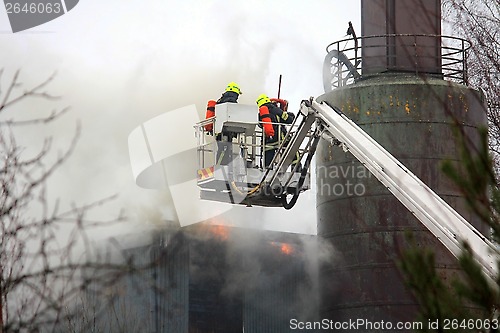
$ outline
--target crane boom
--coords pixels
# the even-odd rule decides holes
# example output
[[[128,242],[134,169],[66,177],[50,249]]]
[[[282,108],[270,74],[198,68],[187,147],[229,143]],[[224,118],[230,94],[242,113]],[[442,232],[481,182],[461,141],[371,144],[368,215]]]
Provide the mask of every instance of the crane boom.
[[[462,240],[468,243],[475,257],[488,277],[495,279],[498,273],[496,263],[499,253],[497,247],[474,227],[407,168],[337,108],[312,100],[301,102],[313,112],[315,116],[323,126],[325,131],[340,142],[357,159],[446,247],[455,257],[459,256],[462,250],[461,244]]]
[[[495,262],[499,256],[499,248],[467,221],[438,195],[376,141],[337,108],[324,103],[318,103],[311,98],[301,102],[300,112],[294,120],[292,127],[298,124],[296,128],[287,132],[276,152],[270,166],[263,169],[247,168],[241,167],[239,154],[231,166],[217,166],[211,171],[214,175],[207,181],[201,179],[198,183],[200,187],[207,187],[202,193],[201,197],[208,200],[223,200],[216,196],[222,194],[229,195],[230,199],[225,201],[235,204],[270,206],[281,206],[288,210],[294,206],[300,193],[308,189],[309,168],[318,142],[321,137],[341,146],[348,151],[374,175],[456,258],[462,253],[462,242],[467,242],[473,254],[488,277],[494,280],[499,272]],[[255,127],[255,123],[243,121],[237,117],[235,106],[231,105],[234,114],[226,119],[220,111],[220,127],[230,125],[234,128],[245,126],[245,131]],[[304,161],[303,167],[298,170],[298,161]],[[246,181],[238,179],[239,175],[246,176]],[[217,177],[218,172],[222,172],[223,177]],[[203,128],[203,124],[199,124],[198,129]]]

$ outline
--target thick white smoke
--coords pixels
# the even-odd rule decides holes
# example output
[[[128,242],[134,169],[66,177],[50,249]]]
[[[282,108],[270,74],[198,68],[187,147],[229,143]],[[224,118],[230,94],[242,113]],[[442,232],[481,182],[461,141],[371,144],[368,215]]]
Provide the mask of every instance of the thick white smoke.
[[[219,97],[228,81],[237,81],[243,89],[240,103],[253,104],[257,95],[263,92],[272,95],[277,93],[278,75],[283,74],[282,97],[290,99],[290,110],[295,112],[301,99],[321,93],[321,69],[324,47],[330,42],[344,37],[348,21],[339,10],[342,2],[325,0],[307,4],[297,1],[252,1],[227,3],[223,1],[192,1],[176,2],[108,1],[86,0],[62,17],[24,33],[0,35],[3,51],[0,60],[8,75],[18,68],[22,69],[21,79],[27,84],[37,83],[53,73],[58,73],[48,90],[64,98],[57,104],[71,107],[71,112],[53,125],[24,133],[22,137],[29,147],[36,147],[42,136],[52,136],[62,151],[73,135],[77,121],[81,122],[82,134],[74,156],[52,180],[50,193],[53,198],[60,198],[65,202],[88,202],[117,193],[120,198],[103,213],[110,214],[122,207],[132,208],[132,215],[148,207],[167,216],[176,215],[169,208],[169,193],[156,193],[138,188],[133,182],[128,158],[127,137],[131,130],[143,122],[163,112],[194,103],[202,115],[207,100]],[[304,195],[293,212],[239,208],[223,219],[230,220],[236,217],[243,224],[251,227],[298,232],[315,233],[315,209],[313,195]],[[35,114],[34,107],[42,106],[37,100],[15,115],[23,118]],[[360,4],[353,4],[349,20],[356,21]],[[6,14],[0,13],[0,29],[8,30]]]
[[[128,155],[127,138],[132,130],[144,122],[164,112],[195,103],[202,117],[207,100],[218,98],[229,81],[237,81],[244,92],[239,103],[252,104],[260,93],[277,94],[279,74],[283,75],[282,96],[290,101],[290,110],[296,113],[301,99],[322,94],[321,69],[326,45],[345,36],[348,20],[359,28],[359,4],[337,0],[296,1],[286,0],[273,1],[257,0],[244,1],[200,0],[174,1],[154,0],[148,1],[82,0],[72,11],[53,21],[22,33],[12,34],[4,11],[0,9],[0,66],[5,69],[1,82],[2,93],[16,69],[21,69],[20,79],[27,87],[35,85],[56,72],[56,77],[46,90],[63,98],[54,102],[34,100],[8,111],[7,116],[22,119],[47,115],[54,108],[72,107],[70,111],[53,124],[18,129],[18,143],[26,147],[25,154],[39,150],[44,137],[53,137],[54,157],[69,146],[77,125],[81,123],[81,135],[73,155],[49,181],[48,196],[53,201],[59,198],[61,210],[73,203],[86,204],[117,193],[119,198],[93,212],[91,218],[97,220],[112,218],[122,209],[126,209],[129,223],[121,223],[92,234],[92,241],[111,238],[123,239],[122,234],[131,235],[139,243],[141,231],[164,227],[165,220],[176,220],[170,193],[141,189],[134,184]],[[236,207],[219,218],[219,222],[243,227],[313,234],[317,231],[314,192],[304,193],[293,210]],[[313,281],[320,263],[331,259],[331,247],[305,242],[305,256],[309,258],[307,271]],[[249,276],[233,276],[228,288],[237,288],[249,280]],[[244,248],[254,246],[251,239],[232,244]],[[306,289],[303,299],[313,301]],[[193,133],[179,133],[179,140],[188,135]],[[260,265],[249,258],[250,264]],[[228,262],[239,259],[228,257]]]

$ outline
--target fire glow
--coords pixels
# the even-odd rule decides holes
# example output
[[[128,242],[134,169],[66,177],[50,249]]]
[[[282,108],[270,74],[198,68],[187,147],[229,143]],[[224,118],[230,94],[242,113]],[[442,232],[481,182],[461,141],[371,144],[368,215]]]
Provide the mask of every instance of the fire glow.
[[[229,228],[225,226],[221,225],[211,225],[209,228],[209,230],[216,239],[223,241],[227,241],[229,237]]]
[[[294,253],[294,247],[290,244],[287,243],[271,242],[271,246],[272,245],[280,250],[281,253],[286,255],[290,255]]]

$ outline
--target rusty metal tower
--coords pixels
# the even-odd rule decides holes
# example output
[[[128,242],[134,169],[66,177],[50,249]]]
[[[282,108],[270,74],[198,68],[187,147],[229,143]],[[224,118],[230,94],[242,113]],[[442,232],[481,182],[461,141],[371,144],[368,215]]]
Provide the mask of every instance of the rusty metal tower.
[[[441,172],[440,165],[445,158],[460,165],[459,148],[452,134],[455,121],[459,122],[472,141],[478,138],[477,128],[486,124],[485,110],[480,93],[467,86],[466,66],[467,40],[441,35],[441,4],[439,0],[361,0],[362,22],[362,36],[355,39],[346,39],[328,45],[324,66],[324,80],[325,94],[317,99],[337,106],[460,213],[479,230],[484,231],[485,227],[465,208],[465,202],[456,188]],[[440,275],[447,278],[458,274],[456,259],[351,155],[323,141],[318,149],[317,164],[317,191],[318,235],[332,243],[340,255],[338,262],[321,270],[320,278],[323,294],[320,317],[338,321],[360,319],[395,322],[415,320],[418,302],[404,284],[404,278],[397,265],[401,252],[409,246],[405,234],[410,230],[419,246],[432,248],[436,255],[436,267]]]

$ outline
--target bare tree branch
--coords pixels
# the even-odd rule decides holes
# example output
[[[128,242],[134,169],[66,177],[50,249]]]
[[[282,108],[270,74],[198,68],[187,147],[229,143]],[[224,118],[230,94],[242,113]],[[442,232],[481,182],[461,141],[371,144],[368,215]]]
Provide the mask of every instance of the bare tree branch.
[[[33,87],[24,90],[19,80],[20,69],[13,76],[6,89],[0,89],[0,126],[4,126],[0,132],[0,333],[24,331],[35,331],[43,327],[53,327],[74,323],[77,317],[72,309],[72,302],[91,286],[109,288],[122,278],[147,267],[147,265],[137,265],[130,257],[116,258],[109,249],[97,249],[92,241],[91,232],[124,221],[125,217],[119,211],[116,217],[105,220],[87,218],[90,212],[116,199],[115,195],[84,204],[72,203],[68,209],[61,209],[60,200],[50,201],[47,194],[50,179],[68,160],[74,152],[81,133],[81,125],[77,122],[73,138],[62,152],[54,155],[52,137],[41,138],[42,146],[38,151],[28,156],[25,149],[18,144],[13,127],[22,125],[27,128],[59,121],[70,108],[54,109],[48,116],[27,120],[5,119],[5,111],[14,106],[22,113],[22,104],[32,98],[55,101],[60,99],[45,91],[55,74]],[[114,247],[113,252],[120,252],[116,244],[110,243]],[[0,78],[4,78],[4,71],[0,69]],[[61,237],[61,231],[66,235]]]
[[[52,82],[56,74],[52,74],[51,76],[41,83],[30,89],[26,90],[18,96],[11,98],[11,94],[12,94],[14,90],[22,86],[18,81],[20,70],[17,70],[9,86],[0,106],[0,112],[6,108],[22,101],[29,97],[40,97],[49,100],[56,100],[61,97],[51,95],[45,91],[39,91],[44,88],[51,82]]]

